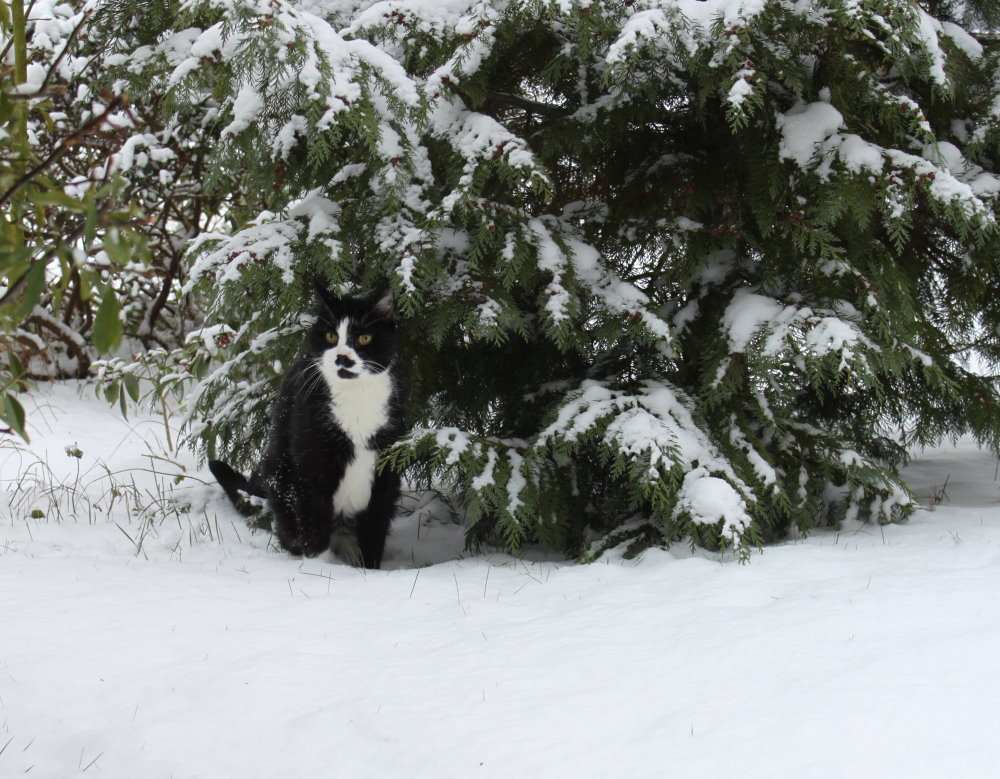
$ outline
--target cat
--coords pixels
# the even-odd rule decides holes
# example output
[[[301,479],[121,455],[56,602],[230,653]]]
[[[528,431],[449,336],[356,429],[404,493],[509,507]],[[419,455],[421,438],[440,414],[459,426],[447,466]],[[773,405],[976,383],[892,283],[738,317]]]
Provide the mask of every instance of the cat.
[[[249,480],[222,461],[209,461],[210,470],[238,509],[243,502],[239,491],[267,499],[273,515],[276,535],[281,546],[292,554],[312,557],[331,551],[353,563],[379,569],[400,489],[400,476],[388,467],[378,470],[379,454],[398,440],[403,431],[403,390],[397,358],[398,338],[397,319],[391,291],[368,299],[338,297],[317,285],[317,317],[308,334],[307,353],[285,376],[272,409],[270,437],[264,454]]]

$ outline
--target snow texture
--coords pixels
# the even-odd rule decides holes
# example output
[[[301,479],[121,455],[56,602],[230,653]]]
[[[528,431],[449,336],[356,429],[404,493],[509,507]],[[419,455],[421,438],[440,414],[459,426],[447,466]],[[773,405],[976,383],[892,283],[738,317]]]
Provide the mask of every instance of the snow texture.
[[[819,356],[834,352],[851,354],[858,347],[872,347],[871,343],[851,318],[860,319],[860,314],[846,303],[841,304],[840,312],[784,304],[770,297],[747,288],[736,291],[722,316],[722,325],[727,334],[732,352],[745,353],[754,339],[761,338],[762,355],[772,357],[787,350]]]
[[[947,142],[926,145],[920,157],[898,149],[884,148],[853,134],[839,132],[845,125],[843,115],[825,100],[808,103],[799,103],[788,111],[777,116],[777,124],[780,131],[779,156],[794,161],[800,169],[815,171],[823,180],[831,177],[834,163],[838,162],[852,173],[883,174],[887,166],[898,172],[908,171],[927,181],[929,194],[943,204],[956,205],[968,215],[978,217],[988,224],[995,221],[990,206],[1000,192],[1000,177],[964,160],[958,148]],[[902,107],[909,107],[920,117],[919,108],[911,102],[898,98],[895,102]]]
[[[434,517],[440,507],[410,497],[390,539],[386,570],[373,572],[281,554],[233,512],[206,474],[187,460],[160,461],[163,420],[139,414],[125,419],[63,385],[27,401],[33,445],[0,444],[0,580],[5,596],[0,774],[6,776],[203,777],[348,776],[355,777],[566,776],[803,777],[876,776],[992,778],[995,774],[995,713],[1000,694],[1000,625],[993,606],[1000,583],[1000,523],[995,460],[968,443],[917,453],[906,474],[921,497],[946,496],[944,503],[900,526],[848,525],[768,548],[744,565],[678,547],[626,561],[613,553],[594,565],[495,554],[462,556],[459,527]],[[122,480],[158,495],[183,466],[189,474],[172,495],[191,510],[167,517],[131,514],[124,494],[114,503],[102,462]],[[37,480],[75,485],[78,502],[54,509],[41,491],[22,501]],[[705,510],[726,511],[717,492],[706,496]]]

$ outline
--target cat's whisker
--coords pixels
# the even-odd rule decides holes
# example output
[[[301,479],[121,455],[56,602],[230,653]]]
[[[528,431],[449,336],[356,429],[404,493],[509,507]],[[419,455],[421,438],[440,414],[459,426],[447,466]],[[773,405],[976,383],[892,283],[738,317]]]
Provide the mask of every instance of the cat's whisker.
[[[320,362],[316,361],[311,364],[312,371],[304,370],[299,381],[300,396],[305,397],[313,393],[321,384],[325,379]]]

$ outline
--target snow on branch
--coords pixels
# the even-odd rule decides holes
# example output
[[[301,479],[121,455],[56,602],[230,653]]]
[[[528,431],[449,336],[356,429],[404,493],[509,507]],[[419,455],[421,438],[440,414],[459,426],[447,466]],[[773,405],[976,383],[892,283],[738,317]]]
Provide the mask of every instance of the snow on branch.
[[[555,421],[539,434],[537,445],[557,451],[566,447],[575,452],[586,441],[595,441],[620,475],[627,470],[644,485],[647,497],[666,506],[673,504],[673,517],[686,516],[696,523],[714,525],[724,521],[724,532],[735,541],[751,523],[746,506],[747,499],[752,499],[750,490],[739,478],[728,461],[717,449],[706,432],[695,422],[690,401],[666,382],[649,380],[633,391],[617,389],[602,382],[587,380],[561,407]]]
[[[522,509],[526,506],[525,492],[530,486],[537,487],[535,475],[527,459],[531,455],[528,442],[518,439],[497,439],[474,434],[455,427],[421,427],[412,430],[387,456],[394,468],[404,468],[421,460],[443,481],[463,491],[465,500],[476,513],[496,512],[501,516],[500,529],[511,547],[524,540],[526,530],[522,518]]]
[[[818,101],[809,103],[799,103],[788,111],[777,116],[777,125],[780,131],[779,156],[792,161],[801,169],[815,173],[825,181],[833,175],[835,162],[851,173],[885,175],[887,188],[901,173],[909,173],[925,185],[929,196],[943,206],[955,205],[970,219],[975,218],[991,224],[994,220],[993,211],[1000,189],[1000,177],[964,159],[956,146],[946,142],[924,144],[921,157],[898,149],[886,148],[866,140],[855,134],[840,132],[845,124],[843,114],[828,102]]]
[[[130,68],[136,72],[158,57],[173,66],[165,82],[168,88],[199,91],[199,73],[207,68],[224,70],[232,80],[232,87],[223,97],[219,112],[228,118],[222,136],[232,138],[251,130],[259,134],[262,147],[270,149],[274,159],[285,159],[297,138],[328,129],[362,103],[375,112],[383,131],[394,123],[405,122],[407,112],[414,110],[420,101],[419,87],[396,59],[367,40],[346,38],[326,19],[285,0],[220,2],[200,0],[188,4],[190,9],[223,11],[222,19],[204,30],[192,28],[173,33],[155,46],[144,46],[130,54]],[[274,64],[266,79],[260,77],[262,61]]]
[[[441,95],[434,101],[428,120],[430,131],[436,136],[448,142],[464,162],[461,177],[451,192],[442,202],[441,209],[446,215],[458,204],[468,197],[477,170],[483,165],[502,159],[510,169],[518,171],[535,186],[544,188],[550,185],[548,176],[529,149],[529,144],[491,117],[468,109],[458,97]]]
[[[340,206],[323,195],[322,190],[316,189],[289,205],[284,217],[263,211],[253,223],[231,235],[210,232],[202,234],[190,244],[189,253],[199,258],[193,263],[189,280],[184,289],[185,294],[207,278],[226,285],[241,279],[243,271],[252,263],[260,265],[271,264],[279,270],[285,284],[293,282],[297,245],[309,241],[320,241],[335,255],[339,252],[340,244],[334,237],[339,229]]]
[[[770,366],[788,362],[804,369],[806,361],[816,362],[832,358],[836,360],[835,370],[855,375],[871,375],[873,368],[870,358],[879,351],[860,328],[861,314],[848,303],[841,301],[836,309],[823,309],[782,302],[748,287],[736,291],[722,315],[721,328],[729,344],[729,355],[718,366],[715,383],[721,382],[730,366],[732,356],[753,351],[754,361],[763,360],[763,365]],[[916,353],[909,353],[909,357],[917,358]]]
[[[537,252],[537,264],[539,268],[551,274],[552,278],[546,290],[545,310],[556,325],[570,318],[574,298],[568,283],[570,277],[585,287],[603,309],[613,314],[627,314],[640,323],[655,337],[671,343],[674,335],[670,325],[649,309],[650,301],[646,294],[616,274],[609,263],[603,260],[598,250],[576,235],[572,227],[553,217],[548,217],[528,220],[528,236]]]
[[[694,422],[691,410],[679,391],[662,382],[647,381],[637,393],[618,390],[602,382],[588,380],[562,405],[555,420],[539,434],[539,443],[548,444],[558,440],[571,443],[579,442],[601,428],[603,442],[630,457],[647,455],[649,459],[647,474],[650,479],[660,478],[677,464],[689,465],[696,462],[707,464],[714,470],[727,471],[727,466],[711,444],[707,436]]]
[[[609,64],[622,63],[644,46],[655,47],[679,64],[681,56],[692,56],[701,48],[713,44],[716,30],[720,28],[727,31],[744,27],[765,10],[765,0],[683,0],[679,2],[667,0],[649,0],[631,5],[632,13],[622,27],[618,38],[608,49],[607,60]],[[717,58],[733,45],[731,39],[727,46],[716,52]]]

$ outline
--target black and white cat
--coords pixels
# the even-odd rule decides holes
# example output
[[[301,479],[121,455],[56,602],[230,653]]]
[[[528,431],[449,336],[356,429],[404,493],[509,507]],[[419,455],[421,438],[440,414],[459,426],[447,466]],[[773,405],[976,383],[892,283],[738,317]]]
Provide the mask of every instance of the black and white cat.
[[[240,491],[268,499],[280,545],[293,554],[315,556],[331,550],[350,561],[372,568],[380,567],[386,538],[399,494],[400,476],[389,469],[377,470],[380,452],[397,441],[403,430],[402,388],[397,363],[397,326],[392,294],[387,293],[370,300],[339,298],[317,287],[318,304],[317,319],[309,333],[307,354],[286,374],[273,407],[270,437],[265,453],[249,480],[222,461],[211,461],[208,466],[235,505],[241,505]]]

